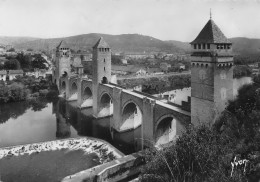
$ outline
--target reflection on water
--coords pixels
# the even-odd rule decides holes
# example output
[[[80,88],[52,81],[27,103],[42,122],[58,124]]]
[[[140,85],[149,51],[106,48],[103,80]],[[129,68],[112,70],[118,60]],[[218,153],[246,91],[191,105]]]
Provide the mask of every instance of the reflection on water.
[[[29,102],[24,102],[4,104],[0,105],[0,147],[4,147],[8,146],[39,142],[79,136],[88,136],[102,139],[107,141],[123,152],[127,154],[134,152],[135,138],[140,138],[141,130],[141,126],[133,131],[129,131],[124,133],[118,133],[109,127],[113,117],[108,117],[96,119],[92,116],[92,108],[82,109],[77,108],[76,101],[70,102],[69,103],[62,99],[51,101],[41,100],[28,103]]]
[[[113,145],[121,151],[127,154],[134,152],[135,138],[140,138],[141,131],[140,127],[132,131],[125,132],[123,133],[119,133],[110,128],[111,124],[113,118],[111,116],[97,119],[92,116],[92,108],[78,109],[75,102],[69,102],[69,103],[64,100],[60,100],[54,104],[54,110],[56,114],[57,120],[60,122],[57,122],[57,137],[63,136],[68,137],[71,128],[70,125],[77,131],[77,135],[82,136],[88,136],[102,139],[107,141]]]

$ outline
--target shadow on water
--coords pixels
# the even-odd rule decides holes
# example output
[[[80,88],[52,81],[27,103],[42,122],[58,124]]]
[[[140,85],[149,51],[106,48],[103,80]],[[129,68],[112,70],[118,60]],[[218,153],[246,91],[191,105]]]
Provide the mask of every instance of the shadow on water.
[[[96,119],[92,115],[92,108],[78,109],[75,102],[67,102],[61,99],[53,103],[53,111],[56,115],[57,121],[57,129],[56,136],[59,138],[65,138],[70,136],[70,132],[71,126],[76,130],[79,136],[87,136],[101,139],[105,140],[114,146],[125,154],[129,154],[135,152],[137,147],[136,146],[135,138],[140,138],[141,130],[141,126],[136,129],[122,133],[116,131],[109,126],[113,119],[113,117],[111,116]]]

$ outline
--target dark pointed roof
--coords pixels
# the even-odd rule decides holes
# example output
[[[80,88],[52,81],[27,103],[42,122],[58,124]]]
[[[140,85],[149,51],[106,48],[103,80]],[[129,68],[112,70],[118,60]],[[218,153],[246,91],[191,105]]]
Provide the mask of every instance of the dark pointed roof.
[[[66,41],[62,40],[57,47],[58,49],[61,48],[69,48],[68,43],[67,45]]]
[[[103,37],[100,37],[100,38],[94,46],[93,48],[110,48],[110,47],[105,41]]]
[[[191,44],[204,43],[231,43],[225,36],[219,28],[214,22],[214,21],[210,19],[201,31],[194,41],[191,42]]]

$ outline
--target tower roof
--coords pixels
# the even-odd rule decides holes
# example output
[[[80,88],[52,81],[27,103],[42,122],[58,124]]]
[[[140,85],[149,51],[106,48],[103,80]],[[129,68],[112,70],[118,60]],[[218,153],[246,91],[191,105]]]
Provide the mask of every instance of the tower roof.
[[[61,48],[69,48],[68,43],[67,45],[66,41],[62,40],[57,47],[58,49]]]
[[[231,43],[225,36],[219,28],[212,19],[210,19],[201,31],[194,41],[191,42],[191,44],[204,43],[227,43],[231,44]]]
[[[109,48],[111,47],[107,44],[109,43],[106,43],[103,37],[100,37],[100,38],[94,46],[93,48]]]

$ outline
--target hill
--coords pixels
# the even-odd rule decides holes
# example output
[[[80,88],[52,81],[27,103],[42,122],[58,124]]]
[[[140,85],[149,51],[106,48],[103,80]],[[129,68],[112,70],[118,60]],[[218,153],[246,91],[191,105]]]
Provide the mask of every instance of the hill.
[[[230,39],[233,44],[233,51],[238,54],[243,55],[256,55],[260,56],[260,39],[252,39],[241,37],[235,37],[237,38],[232,38]]]
[[[12,37],[4,36],[0,36],[0,46],[1,44],[6,45],[14,45],[24,43],[31,41],[37,40],[40,38],[26,37]]]
[[[191,51],[191,47],[189,43],[187,42],[183,42],[174,40],[170,40],[168,41],[164,41],[175,46],[182,49],[187,52],[190,52]]]
[[[137,34],[128,34],[114,35],[104,34],[92,33],[90,34],[86,34],[60,38],[44,39],[28,37],[6,37],[0,36],[0,44],[9,44],[13,45],[17,49],[26,49],[31,48],[35,50],[50,50],[56,47],[61,40],[65,40],[72,49],[77,50],[91,50],[93,46],[101,35],[106,40],[111,47],[114,52],[156,52],[160,51],[165,52],[176,52],[181,53],[186,52],[190,52],[190,46],[188,42],[184,42],[173,40],[164,41],[148,36]],[[253,39],[241,37],[234,38],[229,38],[233,44],[233,49],[234,53],[240,55],[245,56],[252,55],[257,57],[260,56],[260,39]]]
[[[235,37],[237,38],[232,38],[228,39],[233,43],[233,52],[238,55],[247,56],[260,56],[260,39],[253,39],[242,37]],[[189,43],[172,40],[168,41],[167,42],[169,43],[188,52],[190,51],[190,47]]]
[[[148,36],[141,35],[137,34],[128,34],[116,35],[100,34],[92,33],[90,34],[86,34],[68,37],[63,38],[45,39],[39,39],[26,42],[18,43],[14,44],[15,48],[20,49],[25,49],[32,48],[35,50],[43,50],[52,49],[56,47],[61,40],[65,40],[72,49],[77,50],[81,49],[82,50],[91,50],[93,45],[97,42],[98,38],[102,36],[111,47],[114,52],[151,52],[156,51],[156,52],[160,51],[171,52],[184,52],[184,48],[178,47],[173,44]]]

